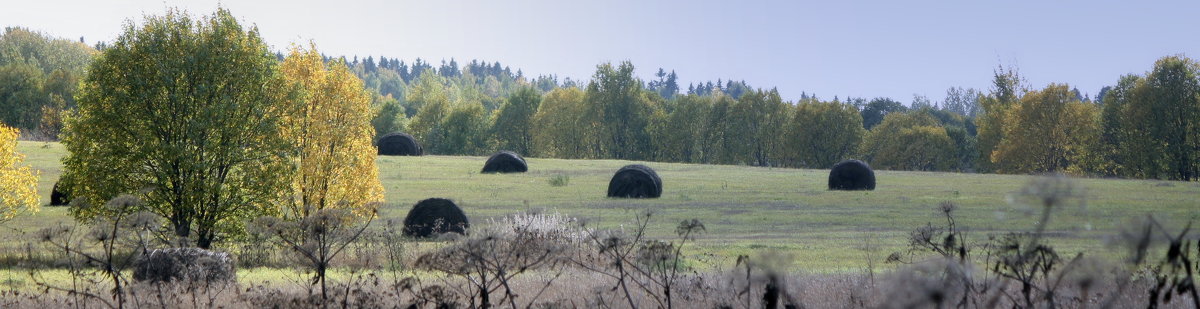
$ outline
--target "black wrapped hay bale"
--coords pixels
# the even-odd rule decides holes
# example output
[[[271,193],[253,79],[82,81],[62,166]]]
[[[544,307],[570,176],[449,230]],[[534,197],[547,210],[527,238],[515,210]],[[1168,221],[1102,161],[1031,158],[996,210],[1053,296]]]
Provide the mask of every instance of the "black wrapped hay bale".
[[[644,165],[635,164],[625,166],[618,170],[614,175],[610,181],[607,194],[608,197],[627,198],[657,198],[661,196],[662,190],[662,181],[654,170]]]
[[[857,160],[845,160],[834,165],[830,172],[828,180],[828,186],[829,190],[874,190],[876,183],[875,176],[872,169],[864,162]]]
[[[65,187],[61,181],[56,182],[52,190],[50,206],[64,206],[68,205],[71,201],[71,196],[67,191]]]
[[[233,260],[228,253],[220,252],[215,252],[197,248],[169,248],[152,250],[138,257],[134,264],[134,270],[133,277],[135,281],[156,283],[177,281],[214,283],[231,282],[236,281],[236,273]]]
[[[528,168],[526,161],[519,155],[510,151],[501,151],[488,158],[480,173],[522,173],[527,172]]]
[[[428,237],[446,233],[452,233],[465,234],[465,230],[469,227],[468,219],[460,208],[450,200],[441,198],[430,198],[421,201],[414,205],[405,218],[403,231],[406,236],[419,237]]]
[[[376,145],[378,149],[378,155],[403,156],[421,156],[423,152],[422,148],[413,136],[405,133],[397,132],[384,135],[377,141]]]

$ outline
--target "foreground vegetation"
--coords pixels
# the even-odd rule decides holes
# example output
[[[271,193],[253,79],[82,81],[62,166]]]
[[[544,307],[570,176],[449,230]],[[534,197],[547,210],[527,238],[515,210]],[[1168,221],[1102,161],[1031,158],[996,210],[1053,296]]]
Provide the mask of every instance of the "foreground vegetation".
[[[1166,230],[1176,234],[1186,222],[1197,218],[1199,187],[1195,183],[1081,178],[1066,190],[1050,184],[1062,198],[1045,221],[1037,192],[1029,190],[1030,176],[878,171],[879,185],[876,191],[842,192],[824,190],[824,170],[776,169],[736,166],[649,163],[665,179],[663,198],[643,200],[604,199],[606,180],[626,161],[530,159],[529,174],[478,175],[485,157],[378,157],[387,202],[371,229],[381,233],[398,222],[413,202],[438,195],[454,199],[466,210],[476,228],[470,237],[437,241],[400,240],[399,264],[391,264],[388,238],[372,236],[360,239],[354,249],[335,261],[327,298],[309,280],[312,275],[294,253],[278,244],[267,246],[283,253],[264,260],[243,259],[237,285],[134,285],[128,289],[130,298],[147,307],[164,301],[174,307],[258,307],[284,303],[294,307],[319,307],[338,304],[367,307],[422,306],[455,303],[462,307],[480,307],[483,301],[474,290],[479,278],[430,261],[464,261],[452,255],[478,246],[477,240],[515,226],[538,231],[537,246],[506,247],[498,253],[537,249],[566,256],[530,264],[527,271],[515,271],[506,283],[519,296],[509,299],[503,287],[492,290],[490,302],[495,306],[549,305],[562,308],[611,307],[702,307],[761,308],[769,286],[776,286],[779,303],[819,307],[923,307],[969,301],[968,307],[1026,307],[1021,282],[990,271],[1005,253],[991,246],[1013,232],[1034,233],[1046,221],[1040,243],[1053,248],[1058,259],[1046,278],[1062,282],[1048,302],[1043,279],[1033,279],[1032,302],[1040,305],[1145,307],[1160,275],[1170,270],[1157,264],[1170,246],[1155,235],[1140,264],[1130,262],[1139,251],[1128,238],[1141,232],[1140,218],[1154,214]],[[62,207],[46,207],[41,213],[7,223],[23,233],[5,234],[6,261],[4,303],[22,306],[66,306],[79,301],[102,307],[100,300],[72,297],[62,292],[30,293],[41,285],[70,286],[73,278],[67,269],[22,263],[26,243],[39,250],[53,250],[34,238],[37,229],[72,220]],[[678,267],[656,268],[640,263],[650,275],[629,275],[630,295],[613,289],[618,282],[600,260],[606,255],[584,255],[605,230],[616,229],[633,238],[641,222],[647,222],[643,243],[659,241],[680,253],[660,253]],[[61,168],[62,147],[56,143],[20,142],[18,150],[29,155],[27,162],[43,173],[39,192],[45,196]],[[942,237],[952,232],[972,261],[961,265]],[[652,278],[674,278],[670,306]],[[1189,307],[1191,297],[1181,290],[1164,307]],[[250,255],[245,244],[234,240],[217,249]],[[649,250],[630,247],[629,263],[637,263]],[[108,284],[85,285],[91,293],[106,294]],[[974,279],[969,285],[956,281],[969,273]],[[945,219],[952,213],[955,226],[948,229]],[[955,206],[950,212],[940,206],[947,201]],[[550,215],[521,216],[532,211]],[[1088,259],[1075,260],[1077,251]],[[1195,245],[1194,233],[1186,242]]]

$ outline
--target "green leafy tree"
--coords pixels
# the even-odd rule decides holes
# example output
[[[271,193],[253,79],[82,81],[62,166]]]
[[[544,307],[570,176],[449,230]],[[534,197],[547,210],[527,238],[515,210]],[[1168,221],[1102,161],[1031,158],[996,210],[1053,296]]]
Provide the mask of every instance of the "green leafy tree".
[[[373,112],[374,116],[370,122],[375,131],[375,138],[394,132],[403,132],[406,128],[407,121],[404,108],[399,101],[395,99],[390,95],[385,95],[373,94],[373,102],[379,102],[373,105]]]
[[[882,123],[871,130],[864,142],[862,151],[866,160],[876,169],[932,171],[946,171],[958,168],[958,153],[955,142],[947,133],[941,122],[923,109],[913,112],[888,114]]]
[[[492,136],[502,149],[510,150],[526,156],[531,155],[533,136],[532,120],[542,99],[540,94],[534,87],[523,87],[508,97],[505,104],[501,106],[497,113],[495,121],[492,127]]]
[[[730,153],[735,155],[736,162],[758,166],[769,166],[776,164],[774,156],[780,152],[785,125],[789,119],[791,109],[788,108],[776,91],[766,91],[759,90],[748,92],[742,95],[733,106],[731,111],[728,138],[732,138]]]
[[[732,153],[735,142],[733,138],[728,136],[731,124],[730,117],[732,107],[737,102],[730,96],[717,92],[713,97],[713,103],[700,135],[701,140],[699,148],[701,157],[699,162],[713,164],[729,164],[733,162],[734,153]]]
[[[408,127],[412,135],[434,153],[439,153],[434,145],[441,145],[444,134],[442,126],[443,121],[450,112],[452,107],[444,86],[441,82],[441,78],[434,74],[424,74],[416,81],[416,85],[408,90],[406,101],[420,109],[414,116]]]
[[[627,60],[617,66],[607,63],[598,65],[592,81],[587,85],[585,100],[588,110],[587,115],[603,137],[595,147],[602,150],[606,158],[623,159],[642,159],[649,156],[651,144],[647,129],[654,107],[643,91],[642,82],[633,76],[634,66]]]
[[[62,113],[75,107],[75,95],[78,83],[87,65],[97,52],[86,45],[76,41],[57,38],[18,27],[7,27],[0,36],[0,121],[16,127],[27,129],[36,129],[49,138],[55,138],[62,125],[61,117]]]
[[[73,194],[92,207],[72,207],[72,214],[79,219],[91,218],[103,211],[104,202],[123,193],[138,194],[147,209],[167,219],[179,243],[207,248],[226,234],[239,232],[245,220],[276,211],[291,181],[292,170],[286,157],[296,149],[281,132],[291,90],[285,87],[278,72],[276,60],[254,27],[246,29],[227,10],[219,9],[211,15],[198,19],[173,9],[164,15],[148,17],[142,25],[127,24],[122,33],[91,65],[81,90],[77,115],[68,119],[63,143],[69,154],[63,159]]]
[[[21,63],[0,66],[0,122],[19,128],[36,128],[41,115],[41,108],[48,104],[42,86],[46,77],[39,69],[32,65]]]
[[[1081,172],[1083,162],[1087,154],[1087,148],[1096,138],[1099,111],[1095,105],[1079,101],[1067,85],[1061,84],[1052,84],[1043,89],[1027,93],[1020,100],[1018,104],[1012,107],[1004,118],[1004,139],[1000,141],[992,155],[991,160],[998,172],[1009,173]]]
[[[1158,60],[1153,69],[1144,79],[1138,81],[1128,102],[1122,104],[1123,118],[1121,129],[1128,135],[1121,142],[1121,155],[1130,176],[1148,178],[1160,178],[1176,180],[1200,180],[1200,65],[1194,60],[1180,56],[1169,56]],[[1109,94],[1104,100],[1114,101]]]
[[[434,149],[436,153],[451,154],[479,155],[484,154],[488,128],[488,120],[486,112],[481,104],[476,102],[462,102],[456,105],[447,115],[440,126],[441,130],[436,133],[441,136],[437,139],[440,143],[431,145],[430,149]]]
[[[901,103],[888,98],[875,98],[870,101],[862,108],[861,115],[863,125],[865,129],[869,130],[883,121],[884,117],[888,114],[896,112],[903,112],[909,110]]]
[[[816,168],[828,168],[842,160],[847,159],[857,151],[861,145],[866,131],[862,124],[863,119],[854,106],[836,101],[826,102],[809,99],[797,103],[792,118],[785,131],[781,157],[786,159],[788,165],[797,167]]]
[[[683,96],[677,96],[675,100],[668,101],[667,106],[670,111],[654,125],[653,134],[658,160],[673,162],[700,162],[702,150],[701,143],[703,134],[708,116],[712,109],[713,97],[690,94]]]
[[[1124,116],[1126,107],[1133,98],[1134,89],[1142,82],[1142,76],[1129,74],[1122,76],[1115,87],[1106,87],[1101,104],[1100,134],[1098,138],[1089,151],[1088,171],[1106,176],[1130,175],[1135,173],[1125,167],[1126,161],[1122,156],[1126,153],[1120,148],[1125,147],[1131,131],[1123,129],[1127,123]]]
[[[20,27],[6,27],[4,34],[0,36],[0,65],[23,63],[35,66],[45,74],[49,74],[56,70],[63,70],[77,74],[82,73],[91,61],[97,51],[80,42],[68,39],[56,38]]]
[[[592,123],[584,119],[586,108],[584,101],[585,94],[580,88],[570,87],[554,89],[545,95],[533,119],[534,147],[536,153],[550,157],[563,158],[595,158],[595,152],[591,147],[595,138],[595,130],[591,127]]]

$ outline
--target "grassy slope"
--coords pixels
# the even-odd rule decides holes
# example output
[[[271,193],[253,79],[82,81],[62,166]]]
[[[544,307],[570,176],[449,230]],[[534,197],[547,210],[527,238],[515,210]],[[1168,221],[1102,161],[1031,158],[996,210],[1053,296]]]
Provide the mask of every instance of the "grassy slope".
[[[1026,213],[1028,208],[1008,203],[1006,197],[1030,180],[1030,176],[877,171],[878,189],[870,192],[837,192],[825,190],[826,170],[790,169],[659,163],[648,163],[664,180],[664,193],[661,199],[643,200],[605,199],[608,178],[620,167],[631,162],[611,160],[569,160],[528,158],[530,173],[512,175],[478,175],[485,157],[426,156],[422,157],[382,157],[377,160],[387,197],[382,217],[401,220],[411,205],[425,197],[450,197],[466,210],[473,223],[513,213],[536,209],[555,211],[587,220],[592,225],[615,227],[630,223],[634,215],[645,209],[653,210],[656,218],[651,227],[653,237],[668,238],[679,220],[698,218],[708,227],[700,242],[704,252],[715,253],[717,263],[728,268],[732,256],[766,250],[780,250],[794,255],[800,269],[825,272],[857,269],[866,263],[861,247],[869,236],[880,248],[877,256],[904,249],[907,233],[918,226],[941,220],[935,210],[938,203],[950,200],[960,205],[959,222],[979,241],[989,234],[1031,228],[1035,219]],[[1200,184],[1183,182],[1083,179],[1088,195],[1087,206],[1060,209],[1049,226],[1059,234],[1053,241],[1063,251],[1111,252],[1103,240],[1129,221],[1151,213],[1178,223],[1200,218]],[[17,150],[27,155],[26,162],[43,172],[39,187],[44,204],[61,171],[62,146],[56,143],[20,142]],[[56,222],[70,220],[63,207],[46,207],[39,213],[19,218],[6,224],[27,233]],[[556,174],[570,175],[568,186],[551,187],[547,179]],[[4,239],[5,246],[15,245],[12,234]]]

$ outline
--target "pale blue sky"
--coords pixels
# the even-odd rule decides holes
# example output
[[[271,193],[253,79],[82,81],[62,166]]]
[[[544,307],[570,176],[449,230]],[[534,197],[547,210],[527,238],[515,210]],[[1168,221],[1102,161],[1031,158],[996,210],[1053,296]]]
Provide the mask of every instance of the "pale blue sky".
[[[1200,55],[1200,1],[615,1],[346,1],[222,1],[242,21],[257,24],[269,43],[279,50],[291,43],[314,40],[325,54],[381,55],[410,60],[420,57],[436,64],[445,59],[498,61],[531,75],[555,73],[562,77],[589,78],[598,62],[630,60],[637,66],[640,77],[649,78],[658,67],[676,70],[685,89],[688,82],[731,78],[744,80],[756,87],[778,87],[785,99],[796,99],[803,90],[830,100],[833,96],[890,97],[908,103],[915,92],[940,102],[949,86],[988,88],[992,71],[998,64],[1015,65],[1035,88],[1051,82],[1068,83],[1094,96],[1101,86],[1115,83],[1121,74],[1147,72],[1157,58],[1170,54]],[[211,0],[61,1],[5,1],[0,7],[0,25],[18,25],[69,38],[85,37],[88,43],[115,38],[125,20],[141,21],[143,14],[160,14],[169,6],[181,7],[197,15],[212,12],[218,4]]]

